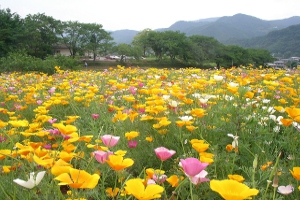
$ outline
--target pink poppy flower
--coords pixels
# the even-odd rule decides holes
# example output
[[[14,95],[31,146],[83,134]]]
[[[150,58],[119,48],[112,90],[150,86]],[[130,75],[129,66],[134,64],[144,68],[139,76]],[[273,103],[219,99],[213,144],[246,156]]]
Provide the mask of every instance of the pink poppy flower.
[[[99,118],[99,114],[92,114],[92,118],[95,119]]]
[[[207,178],[205,178],[208,173],[208,172],[204,170],[203,169],[200,173],[192,177],[189,177],[190,181],[195,185],[197,185],[201,183],[202,182],[207,182],[211,180]]]
[[[38,100],[36,101],[38,105],[40,105],[44,102],[42,100]]]
[[[119,136],[106,135],[102,135],[104,136],[101,136],[101,139],[105,146],[110,147],[108,148],[115,146],[118,142],[120,138]]]
[[[93,156],[94,154],[95,159],[99,162],[103,164],[104,163],[105,163],[108,158],[109,155],[113,155],[113,152],[98,151],[94,151]]]
[[[50,144],[46,144],[43,146],[45,149],[49,149],[47,150],[51,149],[52,145]]]
[[[57,120],[56,118],[52,118],[54,119],[50,119],[47,121],[51,124],[55,123]]]
[[[179,164],[183,169],[186,175],[190,177],[193,177],[197,175],[209,165],[208,163],[203,163],[199,160],[195,158],[187,158],[185,159],[181,159]]]
[[[6,141],[7,140],[6,137],[4,137],[0,135],[0,143]]]
[[[129,90],[131,93],[131,94],[135,95],[137,90],[138,89],[132,86],[129,88]]]
[[[163,147],[159,147],[154,150],[156,154],[157,157],[162,161],[164,161],[172,157],[176,152],[177,151],[166,149],[168,148]]]
[[[48,91],[51,95],[52,94],[55,92],[56,88],[55,87],[51,87]]]
[[[139,87],[143,87],[144,85],[145,84],[141,82],[139,83],[138,84]]]
[[[164,182],[165,182],[165,181],[167,178],[167,176],[163,174],[164,175],[158,175],[154,174],[153,176],[153,180],[157,183],[160,184]]]
[[[128,147],[131,148],[135,148],[137,146],[138,142],[134,140],[130,140],[129,142],[128,140]]]
[[[279,193],[284,195],[288,195],[294,191],[294,188],[290,185],[286,185],[288,186],[280,186],[278,187],[278,191]]]

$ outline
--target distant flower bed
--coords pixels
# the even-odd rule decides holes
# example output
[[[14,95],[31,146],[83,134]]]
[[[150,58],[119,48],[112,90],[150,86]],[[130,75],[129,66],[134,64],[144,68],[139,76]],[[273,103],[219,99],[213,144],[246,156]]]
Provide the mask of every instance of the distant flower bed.
[[[214,70],[204,70],[192,68],[181,69],[129,68],[119,66],[102,71],[65,71],[55,66],[56,72],[52,76],[40,73],[14,73],[1,75],[0,114],[0,168],[1,172],[0,193],[4,199],[43,199],[48,196],[54,199],[85,199],[89,200],[104,199],[221,199],[299,199],[300,162],[299,155],[300,110],[299,69],[288,71],[268,69],[254,69],[248,67]]]

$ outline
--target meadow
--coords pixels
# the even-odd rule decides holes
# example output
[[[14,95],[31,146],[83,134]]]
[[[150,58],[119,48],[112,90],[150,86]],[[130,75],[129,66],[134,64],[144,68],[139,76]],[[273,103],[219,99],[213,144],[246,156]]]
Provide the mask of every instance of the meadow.
[[[299,68],[289,71],[259,68],[255,69],[250,66],[234,67],[230,69],[208,70],[193,68],[177,69],[137,68],[126,68],[119,65],[100,71],[66,71],[56,65],[54,74],[50,75],[35,72],[29,73],[2,73],[0,77],[0,193],[1,199],[9,200],[14,199],[58,199],[88,200],[105,199],[130,199],[199,200],[286,199],[300,199],[300,166],[299,153],[300,111]]]

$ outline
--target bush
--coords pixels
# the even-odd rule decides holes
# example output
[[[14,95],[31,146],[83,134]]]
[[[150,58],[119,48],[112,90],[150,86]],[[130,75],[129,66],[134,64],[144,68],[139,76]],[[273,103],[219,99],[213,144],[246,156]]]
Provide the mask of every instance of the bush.
[[[51,56],[48,56],[45,60],[27,55],[26,53],[22,51],[17,51],[19,52],[13,52],[9,53],[7,57],[4,57],[0,59],[0,71],[1,73],[6,72],[16,72],[14,71],[21,72],[40,72],[49,74],[53,74],[55,72],[54,67],[59,65],[62,69],[66,70],[70,69],[72,70],[76,70],[80,69],[80,64],[77,59],[75,59],[68,57],[60,55],[55,57]]]

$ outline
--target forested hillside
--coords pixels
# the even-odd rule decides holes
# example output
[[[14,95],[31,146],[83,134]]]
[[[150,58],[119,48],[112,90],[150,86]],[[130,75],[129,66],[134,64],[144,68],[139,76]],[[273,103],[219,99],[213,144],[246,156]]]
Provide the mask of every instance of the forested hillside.
[[[265,49],[269,51],[277,56],[284,57],[298,56],[300,57],[300,24],[298,25],[294,25],[284,29],[276,31],[273,31],[264,36],[257,37],[245,40],[241,40],[235,43],[235,44],[246,48],[250,48]]]

